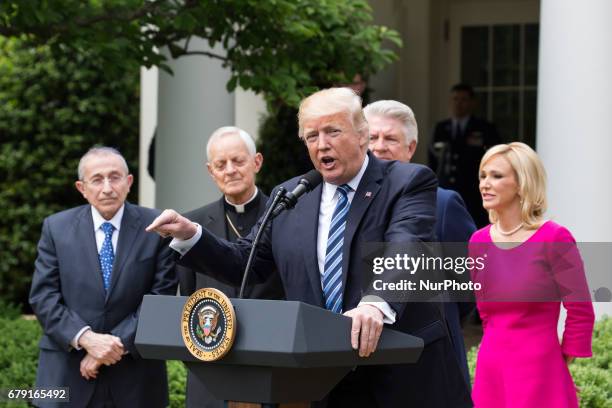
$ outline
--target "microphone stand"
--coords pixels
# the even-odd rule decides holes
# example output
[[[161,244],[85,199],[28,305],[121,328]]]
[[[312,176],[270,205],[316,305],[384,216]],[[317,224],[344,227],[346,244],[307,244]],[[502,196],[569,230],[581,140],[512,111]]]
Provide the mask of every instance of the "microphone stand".
[[[259,228],[255,237],[253,241],[251,250],[245,269],[238,298],[243,299],[244,292],[248,276],[251,266],[252,262],[257,251],[257,247],[262,234],[271,218],[270,216],[278,204],[285,196],[287,191],[284,187],[280,187],[277,192],[271,204],[268,208],[263,218]]]

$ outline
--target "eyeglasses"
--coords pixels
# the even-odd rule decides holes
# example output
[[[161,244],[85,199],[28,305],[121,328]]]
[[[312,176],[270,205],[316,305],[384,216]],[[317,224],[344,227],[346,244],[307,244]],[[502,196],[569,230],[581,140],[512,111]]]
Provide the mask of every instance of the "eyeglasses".
[[[115,186],[121,183],[126,177],[126,176],[114,174],[107,177],[95,177],[88,181],[83,182],[89,184],[96,188],[104,186],[107,181],[111,186]]]

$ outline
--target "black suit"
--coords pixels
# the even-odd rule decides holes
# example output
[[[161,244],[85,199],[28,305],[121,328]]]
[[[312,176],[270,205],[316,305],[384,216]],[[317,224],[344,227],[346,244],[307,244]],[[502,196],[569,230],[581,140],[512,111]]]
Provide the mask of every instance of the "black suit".
[[[467,256],[467,244],[472,234],[476,231],[476,227],[470,215],[467,211],[464,203],[460,196],[454,191],[438,188],[436,216],[437,219],[435,228],[437,240],[441,242],[457,243],[465,243],[465,250],[458,254],[443,254],[446,256]],[[469,385],[470,381],[469,373],[461,324],[461,320],[467,316],[474,308],[475,304],[472,302],[445,302],[445,312],[451,338],[462,371],[467,384]]]
[[[70,387],[70,403],[55,403],[50,400],[40,400],[35,403],[42,407],[85,407],[91,401],[97,386],[110,390],[114,404],[118,407],[165,407],[168,403],[168,394],[165,361],[141,359],[134,345],[140,303],[145,294],[157,294],[172,295],[176,293],[176,282],[173,267],[174,256],[159,235],[145,232],[145,227],[151,223],[159,213],[153,210],[126,203],[118,238],[110,286],[105,292],[100,267],[90,204],[81,206],[52,215],[44,220],[29,300],[44,333],[39,343],[40,351],[36,387]],[[118,363],[111,366],[101,366],[96,380],[85,380],[80,373],[80,363],[87,351],[72,349],[70,342],[85,325],[98,333],[109,333],[119,337],[127,352]]]
[[[364,295],[362,286],[365,274],[360,268],[363,244],[369,242],[419,242],[432,240],[435,217],[436,183],[434,175],[427,168],[414,164],[382,161],[369,154],[370,162],[353,197],[348,214],[343,247],[343,307],[345,311],[356,307]],[[389,303],[398,315],[392,328],[417,335],[425,340],[426,347],[418,363],[411,365],[361,367],[346,377],[328,396],[333,406],[428,407],[458,407],[469,406],[469,395],[452,349],[444,321],[442,305],[434,303]],[[324,303],[317,257],[317,232],[322,186],[320,185],[299,200],[295,208],[278,216],[263,235],[253,270],[253,279],[265,279],[276,270],[280,274],[287,298],[323,307]],[[203,236],[179,262],[239,283],[254,234],[234,243],[221,240],[203,228]],[[290,192],[298,183],[296,178],[282,184]]]
[[[479,228],[489,225],[488,214],[483,208],[478,186],[479,182],[478,171],[481,158],[489,148],[502,142],[494,125],[482,119],[472,116],[468,120],[464,130],[457,129],[453,133],[453,123],[451,119],[447,119],[436,124],[429,148],[429,167],[437,173],[440,187],[450,189],[458,192],[464,200],[467,208]]]
[[[235,242],[236,236],[227,222],[226,215],[237,215],[229,212],[234,210],[226,202],[222,196],[219,200],[197,209],[184,214],[186,218],[198,223],[215,235]],[[179,278],[181,295],[189,296],[197,289],[208,287],[219,289],[230,297],[238,297],[240,287],[201,273],[196,273],[196,270],[177,264],[177,273]],[[214,399],[204,384],[188,371],[187,378],[186,403],[187,407],[210,408],[224,408],[224,401]],[[278,275],[272,275],[268,280],[262,283],[254,283],[247,286],[245,293],[246,298],[282,299],[284,295],[281,283]],[[244,230],[246,235],[257,220],[264,213],[268,197],[259,191],[256,197],[245,206],[245,216],[249,218],[246,222]],[[240,229],[237,222],[234,222],[236,228]]]

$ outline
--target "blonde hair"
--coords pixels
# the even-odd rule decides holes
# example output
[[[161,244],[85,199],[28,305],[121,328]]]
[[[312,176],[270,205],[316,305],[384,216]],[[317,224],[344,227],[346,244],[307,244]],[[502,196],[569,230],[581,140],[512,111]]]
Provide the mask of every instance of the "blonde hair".
[[[481,160],[479,171],[480,172],[485,164],[495,156],[500,155],[507,159],[513,169],[518,184],[521,210],[521,218],[527,228],[532,229],[539,227],[543,222],[543,216],[547,208],[546,187],[546,172],[542,163],[536,152],[532,148],[525,144],[520,142],[515,142],[508,144],[502,144],[494,146],[485,153]],[[489,210],[489,218],[491,223],[497,223],[499,216],[495,210]]]
[[[319,91],[305,98],[300,104],[298,114],[299,132],[299,136],[302,140],[304,136],[304,123],[308,120],[344,112],[348,114],[352,122],[354,129],[363,136],[368,134],[368,125],[363,113],[362,106],[362,100],[351,88],[330,88]]]

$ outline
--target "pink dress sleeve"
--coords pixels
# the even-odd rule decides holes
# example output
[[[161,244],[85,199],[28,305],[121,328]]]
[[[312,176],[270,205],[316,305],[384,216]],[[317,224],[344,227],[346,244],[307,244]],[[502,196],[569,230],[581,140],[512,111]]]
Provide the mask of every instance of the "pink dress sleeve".
[[[551,253],[549,259],[554,277],[562,297],[563,305],[567,311],[567,315],[562,342],[562,354],[577,357],[590,357],[592,353],[591,343],[595,317],[589,290],[586,279],[584,265],[574,238],[567,229],[556,224],[551,233]]]

